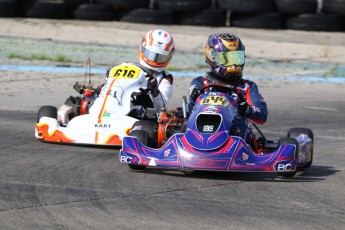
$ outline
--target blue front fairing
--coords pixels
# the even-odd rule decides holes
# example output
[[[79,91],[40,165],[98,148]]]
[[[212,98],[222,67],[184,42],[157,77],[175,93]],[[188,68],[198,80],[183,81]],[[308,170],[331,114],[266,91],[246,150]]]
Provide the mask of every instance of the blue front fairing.
[[[228,139],[232,121],[237,113],[237,104],[235,99],[228,95],[223,93],[215,93],[212,92],[201,95],[197,100],[194,108],[188,120],[185,136],[188,143],[196,149],[201,150],[206,150],[206,151],[218,148],[224,144]]]
[[[123,138],[123,146],[120,152],[120,161],[124,163],[147,166],[157,166],[175,168],[182,168],[203,170],[226,171],[259,171],[263,172],[284,171],[295,171],[297,167],[297,162],[295,154],[296,146],[292,144],[288,144],[282,145],[276,150],[271,153],[260,155],[252,151],[242,138],[235,136],[230,136],[230,131],[233,120],[237,114],[237,100],[228,95],[221,93],[206,93],[197,99],[194,109],[189,117],[185,134],[176,134],[169,139],[163,147],[156,149],[150,148],[140,143],[136,137],[129,136]]]
[[[256,171],[260,172],[287,171],[295,171],[297,164],[295,157],[296,146],[289,144],[283,145],[275,151],[269,154],[259,155],[251,151],[251,150],[241,138],[237,137],[230,137],[223,146],[215,150],[207,151],[201,151],[191,147],[183,134],[175,134],[162,148],[156,149],[148,148],[140,143],[136,137],[124,137],[123,142],[123,147],[120,151],[120,161],[124,163],[128,163],[147,166],[155,166],[177,168],[222,171]]]

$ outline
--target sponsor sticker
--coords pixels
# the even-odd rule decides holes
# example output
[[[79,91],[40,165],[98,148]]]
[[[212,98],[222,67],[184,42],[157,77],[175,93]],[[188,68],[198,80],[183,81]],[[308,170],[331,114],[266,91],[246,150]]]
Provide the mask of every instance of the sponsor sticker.
[[[214,128],[214,126],[212,125],[204,125],[203,128],[203,132],[213,132]]]
[[[110,128],[111,126],[111,124],[107,124],[97,123],[96,125],[95,123],[95,128]]]
[[[164,157],[168,157],[170,155],[171,149],[166,149],[168,150],[164,151]]]
[[[108,118],[106,119],[110,118],[110,113],[104,112],[102,116],[104,118]]]

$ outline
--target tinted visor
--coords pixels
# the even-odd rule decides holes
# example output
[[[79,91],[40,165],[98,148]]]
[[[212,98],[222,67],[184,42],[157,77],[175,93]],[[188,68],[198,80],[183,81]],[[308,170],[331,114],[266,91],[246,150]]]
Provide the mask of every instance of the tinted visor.
[[[142,53],[143,53],[145,57],[151,61],[158,63],[165,63],[171,60],[172,56],[172,54],[167,55],[161,54],[155,52],[145,48],[146,47],[141,46],[140,49]]]
[[[211,53],[214,58],[215,62],[217,63],[225,66],[242,65],[245,63],[245,52],[243,51],[238,51],[220,52],[216,52],[213,50],[211,50]]]

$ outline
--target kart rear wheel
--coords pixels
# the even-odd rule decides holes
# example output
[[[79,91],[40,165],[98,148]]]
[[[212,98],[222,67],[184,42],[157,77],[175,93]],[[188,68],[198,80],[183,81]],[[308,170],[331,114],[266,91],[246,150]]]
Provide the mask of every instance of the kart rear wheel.
[[[149,139],[149,137],[146,131],[144,130],[132,130],[129,135],[137,138],[139,142],[146,146],[147,146]],[[128,164],[129,168],[133,170],[144,170],[146,167],[147,166],[132,164]]]
[[[306,134],[312,140],[311,153],[311,157],[309,162],[304,165],[298,168],[305,169],[309,168],[312,164],[313,160],[313,156],[314,140],[314,136],[312,130],[307,128],[291,128],[288,132],[287,137],[294,138],[295,138],[301,134]]]
[[[57,119],[57,108],[53,106],[51,106],[45,105],[47,106],[43,106],[38,110],[37,117],[37,123],[39,123],[40,118],[44,117],[48,117]]]
[[[295,157],[297,160],[298,147],[298,143],[296,139],[287,137],[283,137],[285,138],[280,138],[278,141],[278,149],[281,145],[288,144],[294,144],[296,146],[295,153]],[[291,178],[295,176],[296,172],[297,171],[292,171],[294,172],[278,172],[277,175],[286,178]]]

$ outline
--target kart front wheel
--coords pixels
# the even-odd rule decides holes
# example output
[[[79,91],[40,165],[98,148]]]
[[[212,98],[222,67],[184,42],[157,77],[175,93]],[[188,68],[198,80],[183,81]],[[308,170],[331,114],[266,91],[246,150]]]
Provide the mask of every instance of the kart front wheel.
[[[132,164],[128,164],[129,168],[133,170],[142,170],[146,169],[146,166]]]
[[[306,169],[308,168],[312,165],[313,161],[313,156],[314,140],[314,136],[312,130],[307,128],[293,128],[289,129],[287,136],[291,138],[295,138],[301,134],[305,134],[312,140],[311,151],[310,161],[298,168],[304,169]]]
[[[137,137],[140,142],[144,145],[148,147],[155,148],[157,147],[158,134],[157,131],[157,124],[155,121],[147,120],[142,120],[135,122],[130,133],[130,136],[134,136]]]
[[[57,108],[53,106],[45,105],[46,106],[41,106],[39,110],[38,109],[37,118],[37,123],[39,123],[40,118],[45,117],[53,118],[57,119]]]
[[[295,151],[295,159],[297,159],[298,148],[298,144],[297,140],[293,138],[286,137],[284,138],[280,138],[278,141],[278,149],[281,145],[288,144],[292,144],[296,146]],[[278,172],[277,175],[286,178],[291,178],[295,176],[296,172],[297,171],[292,171],[294,172]]]
[[[132,130],[129,135],[137,138],[139,142],[146,146],[148,146],[147,145],[149,141],[149,137],[146,131],[144,130]],[[147,166],[132,164],[128,164],[129,168],[133,170],[144,170],[146,167]]]

